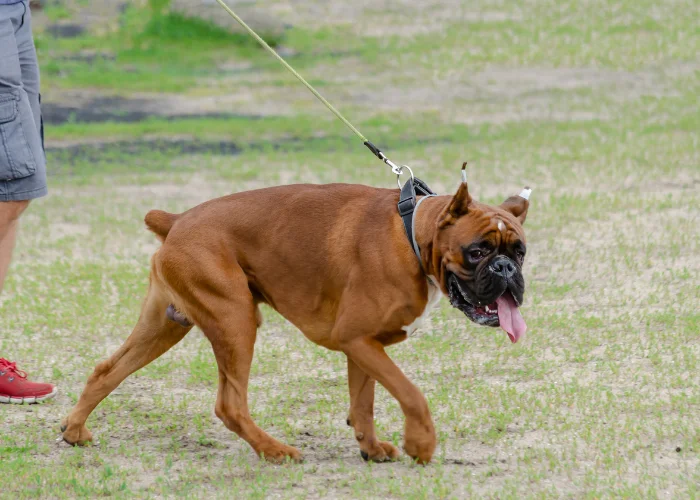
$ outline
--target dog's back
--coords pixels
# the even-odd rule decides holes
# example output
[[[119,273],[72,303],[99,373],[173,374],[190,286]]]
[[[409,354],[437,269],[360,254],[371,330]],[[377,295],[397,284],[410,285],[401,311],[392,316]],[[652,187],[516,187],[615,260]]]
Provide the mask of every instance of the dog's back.
[[[350,184],[311,185],[301,184],[260,189],[233,194],[208,201],[178,215],[158,210],[150,211],[146,217],[146,224],[164,244],[154,262],[154,269],[168,289],[182,281],[190,283],[202,276],[204,270],[220,266],[214,261],[224,255],[241,267],[255,301],[268,303],[308,335],[316,339],[327,336],[336,318],[338,303],[349,282],[359,280],[365,283],[368,279],[391,283],[396,269],[410,269],[415,259],[400,221],[396,215],[397,191]],[[173,294],[173,301],[179,310],[186,312],[188,308],[177,292]],[[362,269],[362,276],[354,276],[358,269]]]

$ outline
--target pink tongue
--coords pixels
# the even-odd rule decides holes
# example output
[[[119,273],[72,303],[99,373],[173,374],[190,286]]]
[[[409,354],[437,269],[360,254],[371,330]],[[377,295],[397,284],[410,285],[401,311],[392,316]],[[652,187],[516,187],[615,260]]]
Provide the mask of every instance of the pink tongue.
[[[527,328],[526,324],[510,292],[506,292],[496,300],[499,320],[501,328],[507,333],[512,343],[516,343],[520,338],[526,332]]]

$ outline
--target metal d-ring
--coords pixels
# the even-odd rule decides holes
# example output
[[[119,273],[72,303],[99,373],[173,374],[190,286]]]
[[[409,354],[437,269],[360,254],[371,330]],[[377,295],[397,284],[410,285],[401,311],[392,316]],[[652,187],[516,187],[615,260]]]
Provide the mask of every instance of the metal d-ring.
[[[400,180],[400,177],[403,172],[403,168],[405,168],[409,170],[410,176],[412,180],[416,180],[415,179],[412,169],[409,166],[405,165],[401,165],[403,166],[398,167],[397,176],[397,183],[400,190],[402,187]]]

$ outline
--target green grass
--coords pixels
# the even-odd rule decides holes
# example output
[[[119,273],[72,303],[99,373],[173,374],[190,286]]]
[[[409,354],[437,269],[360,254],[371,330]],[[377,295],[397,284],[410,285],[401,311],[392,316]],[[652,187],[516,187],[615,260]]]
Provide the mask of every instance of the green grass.
[[[467,159],[470,191],[477,199],[495,204],[529,184],[534,190],[527,222],[526,302],[522,311],[530,329],[524,342],[512,346],[500,331],[475,327],[443,300],[427,327],[405,343],[390,348],[390,354],[427,396],[440,440],[433,465],[413,467],[404,456],[397,464],[365,465],[345,420],[348,402],[344,356],[316,347],[274,311],[265,307],[251,376],[250,407],[254,420],[273,436],[302,449],[305,464],[276,466],[263,463],[214,416],[217,371],[209,342],[195,329],[176,348],[128,379],[96,409],[88,424],[100,444],[80,450],[57,444],[58,423],[76,401],[93,366],[116,349],[134,326],[146,287],[149,257],[158,244],[143,226],[143,215],[153,207],[179,212],[215,196],[263,186],[297,182],[356,182],[395,187],[394,176],[272,59],[244,37],[165,11],[128,8],[111,30],[70,39],[37,38],[46,102],[62,103],[78,94],[149,98],[167,97],[187,110],[204,98],[223,99],[194,117],[155,116],[135,123],[74,121],[46,128],[51,196],[33,204],[23,218],[13,268],[0,300],[0,355],[18,360],[33,378],[52,380],[61,388],[57,399],[41,406],[2,408],[0,477],[12,477],[4,491],[19,498],[132,497],[352,498],[698,498],[700,480],[700,260],[699,55],[696,2],[537,2],[527,4],[478,1],[467,5],[417,4],[400,9],[356,9],[333,25],[310,2],[287,14],[294,27],[272,42],[295,51],[289,60],[394,161],[411,165],[419,176],[443,194],[457,188],[460,164]],[[378,387],[375,415],[379,437],[402,444],[403,417],[396,401]],[[101,54],[93,63],[74,56],[92,51]],[[255,7],[278,13],[274,3]],[[74,16],[72,3],[60,8]]]
[[[52,21],[58,21],[68,19],[72,17],[71,11],[64,5],[60,4],[52,4],[47,6],[44,10],[45,15]]]
[[[107,36],[86,36],[67,40],[55,39],[47,34],[38,34],[36,42],[39,53],[48,53],[49,57],[45,64],[44,73],[52,77],[49,85],[61,88],[90,87],[117,90],[121,92],[138,91],[169,92],[182,92],[197,86],[200,79],[206,76],[215,77],[218,72],[215,64],[233,55],[243,58],[262,58],[262,52],[251,38],[237,33],[232,33],[201,20],[185,17],[175,12],[157,12],[131,7],[122,15],[119,28]],[[97,46],[105,56],[88,61],[75,60],[68,57],[86,51],[93,51]],[[262,34],[268,43],[275,47],[280,41],[279,36]],[[195,77],[192,70],[197,70],[199,76]]]

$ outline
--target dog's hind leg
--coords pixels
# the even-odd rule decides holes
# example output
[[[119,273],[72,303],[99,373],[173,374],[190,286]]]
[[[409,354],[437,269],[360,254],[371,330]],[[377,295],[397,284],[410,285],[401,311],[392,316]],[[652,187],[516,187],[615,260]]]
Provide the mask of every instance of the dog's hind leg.
[[[171,233],[169,241],[173,247],[164,246],[159,259],[159,269],[189,319],[198,325],[211,344],[218,365],[219,383],[215,412],[227,427],[249,443],[256,453],[271,461],[280,462],[288,457],[295,461],[300,459],[299,451],[276,440],[259,428],[253,421],[249,413],[247,398],[248,382],[258,326],[262,320],[254,297],[249,287],[248,279],[242,268],[234,261],[222,260],[217,252],[201,245],[196,248],[197,259],[191,258],[195,251],[189,251],[191,240],[173,238]]]
[[[193,326],[183,326],[166,318],[165,312],[170,300],[163,293],[162,286],[152,276],[147,296],[143,303],[140,317],[131,334],[124,343],[109,359],[98,364],[90,376],[77,404],[62,422],[63,439],[70,444],[85,444],[92,439],[92,435],[85,425],[87,418],[97,405],[108,395],[128,376],[160,356],[181,340]]]
[[[354,428],[356,438],[359,444],[362,458],[366,460],[379,462],[396,459],[399,455],[398,449],[389,442],[380,441],[376,438],[373,413],[374,407],[375,381],[359,368],[355,362],[348,358],[348,379],[351,403],[347,424]]]
[[[215,409],[215,413],[229,429],[235,432],[242,438],[247,441],[258,455],[271,462],[282,462],[288,457],[295,461],[301,461],[301,455],[299,451],[278,441],[259,428],[250,417],[247,401],[247,393],[248,381],[253,352],[254,334],[250,335],[253,330],[249,320],[242,321],[238,319],[229,322],[230,328],[235,329],[243,335],[238,337],[212,341],[219,369],[219,387]]]

